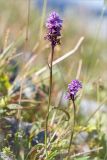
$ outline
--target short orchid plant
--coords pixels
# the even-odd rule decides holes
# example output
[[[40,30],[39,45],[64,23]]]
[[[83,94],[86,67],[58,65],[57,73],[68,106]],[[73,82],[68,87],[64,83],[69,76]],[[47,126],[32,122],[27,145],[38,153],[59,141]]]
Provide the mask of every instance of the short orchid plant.
[[[47,152],[48,154],[47,142],[47,138],[48,124],[49,114],[49,110],[51,105],[51,101],[52,85],[52,69],[53,57],[55,53],[54,54],[54,49],[56,45],[60,45],[61,32],[63,21],[59,16],[58,13],[54,12],[52,12],[46,22],[47,33],[48,34],[44,37],[50,42],[52,50],[51,57],[51,61],[49,65],[50,73],[50,83],[49,96],[48,111],[46,119],[46,129],[45,127],[46,131],[45,136],[46,154],[48,158]],[[78,80],[72,80],[70,84],[68,84],[68,90],[66,94],[65,98],[69,100],[72,100],[73,104],[74,112],[74,124],[72,128],[71,126],[71,135],[70,142],[68,148],[68,160],[69,158],[70,150],[72,142],[74,130],[75,124],[76,115],[76,111],[75,102],[77,93],[82,87],[82,83]]]

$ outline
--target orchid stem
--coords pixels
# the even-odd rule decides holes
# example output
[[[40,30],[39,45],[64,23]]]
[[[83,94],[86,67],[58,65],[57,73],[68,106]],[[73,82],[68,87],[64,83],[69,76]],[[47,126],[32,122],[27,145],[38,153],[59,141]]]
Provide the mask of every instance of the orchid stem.
[[[68,149],[68,156],[67,160],[71,159],[70,158],[70,151],[73,138],[74,134],[75,125],[76,119],[76,111],[75,100],[72,100],[73,104],[73,108],[74,112],[73,110],[74,114],[74,118],[73,125],[73,130],[71,126],[71,134],[70,141]]]
[[[52,67],[53,59],[54,51],[54,47],[52,44],[52,51],[50,61],[49,67],[50,73],[49,87],[49,95],[48,106],[46,118],[46,122],[45,135],[45,144],[46,154],[46,158],[48,156],[47,151],[47,142],[48,130],[48,126],[49,114],[51,102],[52,86]]]

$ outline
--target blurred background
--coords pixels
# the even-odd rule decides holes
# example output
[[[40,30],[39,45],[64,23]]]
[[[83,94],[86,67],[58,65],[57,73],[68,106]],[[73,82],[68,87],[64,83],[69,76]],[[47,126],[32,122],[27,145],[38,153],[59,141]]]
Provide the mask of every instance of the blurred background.
[[[0,0],[0,46],[1,54],[5,49],[5,48],[14,42],[15,44],[12,50],[8,55],[15,61],[9,62],[9,66],[7,66],[7,57],[4,69],[6,74],[10,77],[12,84],[11,88],[18,83],[23,79],[23,75],[32,78],[34,83],[41,85],[41,81],[47,85],[48,85],[48,79],[49,75],[48,70],[37,77],[35,73],[43,67],[47,65],[48,57],[50,51],[50,47],[47,41],[43,40],[46,33],[45,22],[46,19],[50,13],[53,10],[58,12],[63,20],[63,27],[62,32],[61,45],[56,47],[54,59],[56,59],[61,56],[72,50],[76,45],[78,41],[81,37],[85,37],[83,43],[75,53],[75,54],[64,60],[54,67],[54,79],[53,83],[55,83],[53,94],[53,104],[55,99],[55,94],[60,92],[64,92],[67,85],[71,80],[77,77],[83,82],[84,86],[84,90],[83,94],[85,99],[87,100],[87,98],[94,103],[98,102],[99,103],[106,97],[107,81],[107,52],[107,47],[106,43],[107,39],[107,6],[106,1],[100,0],[53,0],[20,0],[16,1],[12,0],[4,1],[5,0]],[[28,88],[27,92],[28,98],[31,94]],[[93,108],[87,106],[87,112]],[[88,102],[86,101],[82,103],[86,106]],[[24,66],[26,63],[26,67]]]
[[[107,113],[107,2],[103,0],[7,0],[9,1],[0,0],[0,73],[0,106],[2,106],[2,96],[9,97],[8,103],[11,104],[13,103],[20,104],[24,107],[35,107],[35,112],[29,109],[29,112],[25,109],[21,114],[23,120],[30,122],[36,122],[39,127],[37,131],[44,126],[44,118],[46,114],[49,84],[49,71],[47,67],[42,73],[38,72],[45,66],[47,66],[50,50],[50,44],[44,39],[46,32],[45,22],[51,11],[57,11],[63,20],[63,26],[61,40],[61,45],[55,48],[54,60],[73,50],[81,37],[85,37],[81,45],[75,53],[62,61],[53,68],[53,82],[52,105],[56,106],[60,105],[66,108],[68,104],[64,98],[68,83],[73,79],[77,78],[81,80],[83,84],[83,90],[77,103],[79,107],[78,111],[79,115],[78,119],[81,124],[91,116],[95,111],[95,115],[91,117],[90,125],[94,126],[94,130],[100,131],[96,126],[97,122],[105,135],[107,131],[107,123],[106,119]],[[4,108],[0,108],[0,112],[1,116],[8,115],[6,110],[4,112]],[[19,90],[21,90],[22,98],[28,99],[28,103],[21,101]],[[12,114],[16,116],[16,112],[12,112],[10,115]],[[98,146],[100,146],[100,142],[98,142]],[[23,84],[23,89],[20,89]],[[32,100],[31,103],[29,101]],[[102,139],[101,143],[103,143]]]

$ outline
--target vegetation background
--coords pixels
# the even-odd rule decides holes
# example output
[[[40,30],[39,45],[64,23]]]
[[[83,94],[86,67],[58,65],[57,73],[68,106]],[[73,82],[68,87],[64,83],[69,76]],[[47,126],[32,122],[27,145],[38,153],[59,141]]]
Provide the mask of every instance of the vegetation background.
[[[0,0],[0,158],[4,160],[21,160],[46,159],[44,153],[44,135],[45,121],[47,110],[49,82],[49,73],[48,64],[50,51],[50,45],[44,38],[46,31],[45,25],[46,19],[51,11],[57,11],[63,20],[63,25],[61,41],[61,45],[55,48],[54,61],[56,62],[53,68],[52,106],[62,108],[62,110],[55,110],[50,113],[49,125],[48,129],[50,137],[56,137],[49,145],[49,155],[48,160],[61,160],[66,159],[67,152],[73,120],[73,116],[72,103],[70,103],[64,98],[67,88],[68,83],[73,79],[77,79],[81,80],[83,84],[83,88],[76,101],[77,115],[76,124],[73,142],[71,148],[71,159],[78,160],[107,160],[107,125],[106,121],[107,111],[107,55],[106,57],[107,47],[106,43],[107,39],[107,4],[101,0],[85,1],[63,1],[41,0],[37,1],[31,0]],[[63,60],[59,58],[63,56]],[[66,120],[70,117],[69,121]]]

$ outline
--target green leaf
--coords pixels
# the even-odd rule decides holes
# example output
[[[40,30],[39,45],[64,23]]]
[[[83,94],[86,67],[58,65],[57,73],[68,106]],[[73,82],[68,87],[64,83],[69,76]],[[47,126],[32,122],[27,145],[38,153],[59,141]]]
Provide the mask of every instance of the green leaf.
[[[67,117],[66,121],[69,121],[70,117],[69,113],[64,109],[60,107],[53,107],[53,109],[56,109],[61,111],[65,113]]]
[[[7,107],[10,109],[15,110],[13,109],[18,109],[19,106],[20,108],[20,105],[16,104],[9,104]]]
[[[83,157],[75,158],[75,160],[89,160],[89,156],[87,156]]]

